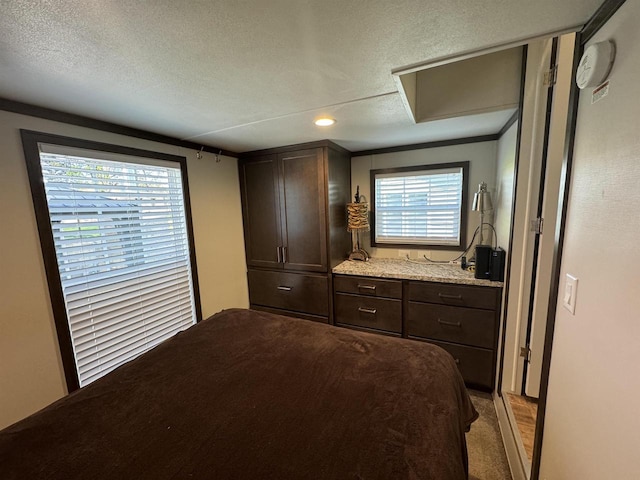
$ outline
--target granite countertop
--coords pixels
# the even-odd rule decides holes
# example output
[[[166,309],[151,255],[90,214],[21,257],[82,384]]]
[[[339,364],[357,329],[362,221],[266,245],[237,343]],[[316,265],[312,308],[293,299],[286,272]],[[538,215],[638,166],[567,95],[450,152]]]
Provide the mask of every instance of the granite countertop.
[[[459,284],[483,286],[502,287],[504,282],[493,281],[475,278],[473,273],[462,269],[459,265],[432,263],[426,261],[379,258],[371,258],[368,262],[346,260],[331,270],[336,274],[415,280]]]

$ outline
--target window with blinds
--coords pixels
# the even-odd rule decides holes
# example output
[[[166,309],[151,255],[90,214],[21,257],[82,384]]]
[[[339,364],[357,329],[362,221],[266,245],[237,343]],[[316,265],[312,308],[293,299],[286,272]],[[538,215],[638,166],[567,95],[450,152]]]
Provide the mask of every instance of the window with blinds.
[[[400,245],[405,246],[446,246],[457,247],[463,244],[463,206],[465,177],[465,164],[455,164],[451,166],[426,166],[407,168],[376,170],[371,172],[373,192],[373,245],[386,246]]]
[[[180,164],[175,162],[39,143],[39,157],[56,257],[79,384],[84,386],[196,322],[189,243]]]

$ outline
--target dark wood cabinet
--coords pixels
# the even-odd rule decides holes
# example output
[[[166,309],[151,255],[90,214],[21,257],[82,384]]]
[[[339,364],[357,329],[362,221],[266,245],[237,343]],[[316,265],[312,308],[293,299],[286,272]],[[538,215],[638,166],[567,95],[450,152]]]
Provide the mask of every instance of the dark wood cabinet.
[[[246,255],[247,267],[253,267],[283,268],[280,260],[282,240],[282,233],[280,215],[280,202],[277,155],[264,155],[253,159],[249,162],[240,162],[240,180],[242,191],[242,199]]]
[[[239,173],[241,189],[250,301],[252,307],[293,315],[306,314],[329,321],[332,315],[330,288],[330,269],[347,257],[350,250],[350,235],[347,231],[346,205],[350,200],[350,153],[329,141],[245,153],[239,161]],[[269,282],[273,278],[262,270],[324,275],[324,283],[312,283],[319,277],[288,277],[312,286],[304,289],[278,290],[275,297],[266,293],[271,289]]]
[[[278,154],[280,207],[281,215],[282,247],[282,264],[289,270],[327,272],[326,209],[326,192],[323,155],[322,149],[310,149]]]
[[[426,282],[410,281],[406,287],[406,317],[405,321],[406,337],[431,342],[448,351],[454,358],[465,381],[469,386],[491,391],[494,387],[497,353],[499,310],[502,288]]]
[[[372,331],[385,334],[399,336],[402,332],[402,282],[397,280],[388,280],[368,277],[346,276],[334,276],[334,292],[335,324],[341,326]]]
[[[334,304],[336,325],[403,337],[433,343],[449,352],[454,358],[465,381],[468,386],[490,391],[494,388],[497,353],[499,311],[502,289],[498,287],[467,285],[448,283],[380,278],[346,275],[334,275]]]
[[[328,305],[326,300],[328,295],[328,279],[326,275],[322,275],[251,269],[248,272],[248,280],[252,304],[273,308],[277,308],[294,312],[303,312],[313,315],[328,317]]]

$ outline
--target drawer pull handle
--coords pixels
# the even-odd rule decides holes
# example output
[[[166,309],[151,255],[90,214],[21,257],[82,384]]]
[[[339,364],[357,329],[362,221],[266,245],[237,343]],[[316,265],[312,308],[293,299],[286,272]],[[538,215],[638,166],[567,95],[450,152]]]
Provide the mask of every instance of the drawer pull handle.
[[[456,364],[460,364],[460,360],[457,358],[454,359]]]
[[[358,309],[359,312],[371,314],[376,314],[377,309],[372,309],[360,307]]]
[[[442,325],[457,327],[461,327],[461,322],[450,322],[444,321],[439,318],[438,318],[437,322]]]
[[[442,299],[449,299],[462,300],[462,295],[458,294],[459,295],[453,295],[438,293],[438,296]]]
[[[376,286],[370,285],[364,285],[358,284],[357,288],[360,289],[364,289],[374,291],[376,290]]]
[[[292,289],[292,287],[286,286],[278,286],[277,289],[283,291],[291,291]]]

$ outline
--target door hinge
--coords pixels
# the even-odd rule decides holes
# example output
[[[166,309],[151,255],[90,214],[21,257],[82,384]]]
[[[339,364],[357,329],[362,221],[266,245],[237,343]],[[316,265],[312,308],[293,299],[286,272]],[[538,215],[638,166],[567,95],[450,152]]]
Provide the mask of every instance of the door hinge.
[[[525,361],[530,362],[531,358],[531,349],[527,346],[525,346],[520,348],[520,357],[526,358],[525,359]]]
[[[551,87],[555,85],[557,80],[557,74],[558,68],[556,64],[555,66],[548,70],[549,71],[544,72],[543,80],[543,84],[548,87]]]
[[[542,234],[543,230],[543,224],[544,220],[542,217],[538,217],[530,222],[530,231],[538,235]]]

